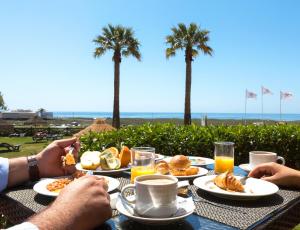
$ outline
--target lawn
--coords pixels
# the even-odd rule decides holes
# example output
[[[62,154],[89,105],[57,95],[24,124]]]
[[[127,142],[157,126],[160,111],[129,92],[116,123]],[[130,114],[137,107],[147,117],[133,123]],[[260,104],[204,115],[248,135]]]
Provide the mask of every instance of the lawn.
[[[33,155],[38,153],[50,143],[52,141],[45,141],[37,142],[37,143],[32,140],[32,137],[0,137],[0,143],[4,142],[7,143],[14,145],[21,144],[20,151],[9,151],[5,148],[0,147],[0,157],[12,158],[16,157],[23,156]]]

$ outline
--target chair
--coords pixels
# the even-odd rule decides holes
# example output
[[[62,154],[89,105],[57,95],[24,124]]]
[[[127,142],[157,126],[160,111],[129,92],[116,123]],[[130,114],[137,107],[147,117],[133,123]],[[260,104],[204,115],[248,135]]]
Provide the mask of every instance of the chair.
[[[12,145],[8,143],[0,143],[0,147],[2,147],[6,148],[10,151],[19,151],[21,146],[20,144],[18,145]]]

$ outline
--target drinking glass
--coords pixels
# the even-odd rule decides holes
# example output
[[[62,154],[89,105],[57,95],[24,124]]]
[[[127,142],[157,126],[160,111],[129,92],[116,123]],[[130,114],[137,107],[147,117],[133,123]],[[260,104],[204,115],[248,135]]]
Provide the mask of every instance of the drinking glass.
[[[135,177],[142,175],[150,175],[155,173],[155,148],[151,147],[133,147],[131,150],[131,183],[135,183],[134,182]]]
[[[232,142],[215,142],[215,148],[214,152],[215,162],[215,172],[216,174],[226,172],[226,171],[233,172],[234,166],[234,143]]]

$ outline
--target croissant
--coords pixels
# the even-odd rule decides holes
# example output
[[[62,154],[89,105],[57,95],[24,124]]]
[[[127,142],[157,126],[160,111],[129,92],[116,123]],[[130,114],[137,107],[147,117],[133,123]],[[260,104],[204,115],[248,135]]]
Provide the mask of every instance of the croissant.
[[[239,180],[235,178],[233,174],[229,172],[225,172],[215,177],[214,182],[216,185],[222,189],[226,190],[242,192],[244,191],[244,187],[243,186]]]
[[[155,166],[155,171],[160,174],[164,175],[169,173],[169,166],[167,162],[165,161],[162,161],[158,162]]]

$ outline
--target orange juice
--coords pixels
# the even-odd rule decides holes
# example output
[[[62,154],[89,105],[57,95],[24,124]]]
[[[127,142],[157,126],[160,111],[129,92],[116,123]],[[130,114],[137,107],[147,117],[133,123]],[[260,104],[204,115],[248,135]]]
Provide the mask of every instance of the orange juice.
[[[134,182],[135,177],[143,175],[150,175],[155,173],[155,171],[153,167],[149,166],[136,166],[131,168],[131,183],[135,183]]]
[[[215,156],[215,173],[222,173],[227,171],[232,172],[233,172],[234,166],[234,159],[233,157],[221,156]]]

